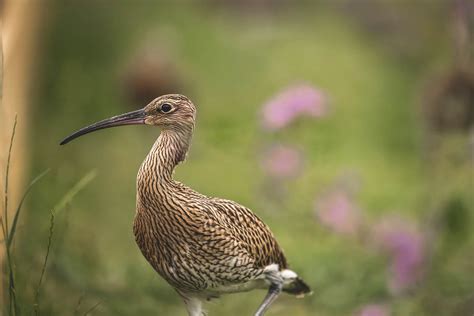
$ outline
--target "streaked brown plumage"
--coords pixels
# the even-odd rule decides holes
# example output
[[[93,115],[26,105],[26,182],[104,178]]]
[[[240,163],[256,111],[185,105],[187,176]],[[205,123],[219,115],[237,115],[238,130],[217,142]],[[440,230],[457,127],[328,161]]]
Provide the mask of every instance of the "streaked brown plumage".
[[[64,140],[62,144],[89,132],[109,127],[130,124],[145,124],[161,127],[161,133],[139,169],[137,180],[137,206],[133,229],[137,243],[144,256],[153,267],[184,299],[190,316],[202,315],[201,301],[224,294],[251,290],[258,288],[269,288],[267,296],[255,315],[262,315],[281,290],[300,296],[309,293],[310,289],[293,271],[289,270],[285,257],[270,229],[254,213],[233,201],[204,196],[172,178],[174,167],[184,160],[190,145],[195,123],[196,110],[193,104],[187,97],[175,94],[158,97],[143,109],[102,121],[80,130]]]

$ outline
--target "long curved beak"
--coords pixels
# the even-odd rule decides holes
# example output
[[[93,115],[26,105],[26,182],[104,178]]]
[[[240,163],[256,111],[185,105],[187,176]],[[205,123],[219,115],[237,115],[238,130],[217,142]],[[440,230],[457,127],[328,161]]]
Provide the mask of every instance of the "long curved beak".
[[[83,128],[79,130],[67,137],[61,141],[60,146],[68,143],[74,139],[86,134],[99,130],[118,126],[129,125],[138,125],[145,124],[146,113],[144,109],[134,111],[130,112],[103,120]]]

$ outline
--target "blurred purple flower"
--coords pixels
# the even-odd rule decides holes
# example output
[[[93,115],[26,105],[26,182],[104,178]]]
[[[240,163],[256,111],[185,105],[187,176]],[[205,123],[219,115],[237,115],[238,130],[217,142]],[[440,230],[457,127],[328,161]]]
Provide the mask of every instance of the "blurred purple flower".
[[[298,117],[306,115],[312,117],[321,117],[325,115],[327,111],[327,106],[326,97],[322,92],[307,84],[296,85],[280,93],[264,105],[262,123],[263,127],[268,130],[275,130],[280,129],[288,125]]]
[[[276,145],[266,151],[265,155],[262,160],[262,167],[267,174],[272,177],[277,178],[290,178],[295,176],[301,171],[303,162],[303,158],[301,152],[294,148],[290,146],[282,145]]]
[[[361,308],[359,312],[355,315],[360,316],[389,316],[390,312],[388,306],[387,306],[383,304],[370,304]]]
[[[414,224],[403,220],[399,218],[390,217],[383,220],[375,226],[373,238],[381,249],[387,253],[391,259],[389,287],[394,294],[398,294],[414,286],[421,277],[422,273],[422,268],[425,258],[425,242],[422,234]]]
[[[353,234],[357,232],[360,222],[360,210],[355,206],[350,193],[340,188],[334,190],[329,192],[324,196],[318,199],[315,204],[315,208],[316,214],[320,222],[325,226],[331,229],[337,233],[346,234]]]

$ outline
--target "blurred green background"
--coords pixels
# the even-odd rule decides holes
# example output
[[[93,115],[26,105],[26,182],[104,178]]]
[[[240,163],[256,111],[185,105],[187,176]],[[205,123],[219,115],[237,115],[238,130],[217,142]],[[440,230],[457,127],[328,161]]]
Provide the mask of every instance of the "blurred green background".
[[[313,287],[314,295],[301,300],[282,294],[267,315],[365,315],[367,304],[382,315],[472,315],[474,311],[473,119],[472,115],[472,68],[460,59],[455,27],[462,17],[472,27],[472,8],[462,2],[440,1],[348,1],[301,3],[290,1],[113,1],[65,1],[46,0],[31,108],[31,178],[49,167],[51,171],[30,194],[14,248],[18,295],[24,315],[32,313],[35,292],[48,241],[51,208],[86,174],[94,169],[97,175],[55,219],[51,250],[40,297],[40,310],[42,315],[185,315],[185,309],[177,294],[150,268],[135,244],[131,228],[135,210],[135,179],[138,168],[160,131],[149,127],[124,127],[89,135],[61,148],[58,142],[76,129],[104,118],[139,108],[159,94],[178,92],[189,96],[198,107],[198,121],[188,161],[176,169],[175,178],[202,193],[232,199],[252,209],[273,229],[293,268]],[[379,248],[372,227],[395,216],[423,238],[416,263],[417,278],[401,291],[390,287],[392,254]],[[280,92],[300,82],[310,85],[327,95],[328,112],[320,118],[302,118],[285,128],[270,132],[261,127],[263,105]],[[334,190],[341,190],[357,212],[357,232],[341,233],[320,220],[318,203]],[[271,177],[262,166],[266,148],[275,144],[288,144],[298,149],[303,161],[298,174],[284,178]],[[210,315],[252,315],[265,295],[264,291],[226,296],[207,305]],[[460,119],[442,123],[459,91],[468,96]]]

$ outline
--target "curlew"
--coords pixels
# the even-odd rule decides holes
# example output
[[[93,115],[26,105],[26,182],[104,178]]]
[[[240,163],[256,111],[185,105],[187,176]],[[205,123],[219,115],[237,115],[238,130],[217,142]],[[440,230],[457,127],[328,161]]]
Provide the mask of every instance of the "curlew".
[[[61,146],[78,137],[91,132],[116,126],[142,124],[160,127],[161,133],[138,171],[136,211],[133,228],[136,241],[143,255],[155,270],[176,290],[183,300],[189,316],[199,316],[204,314],[202,307],[203,301],[225,294],[248,291],[255,289],[268,289],[267,294],[254,315],[262,316],[282,291],[299,297],[311,293],[310,289],[298,275],[289,268],[283,252],[269,228],[249,209],[233,201],[206,196],[173,179],[173,171],[178,164],[184,161],[189,148],[195,125],[196,107],[186,96],[175,94],[159,96],[142,109],[109,118],[81,129],[64,139]]]

